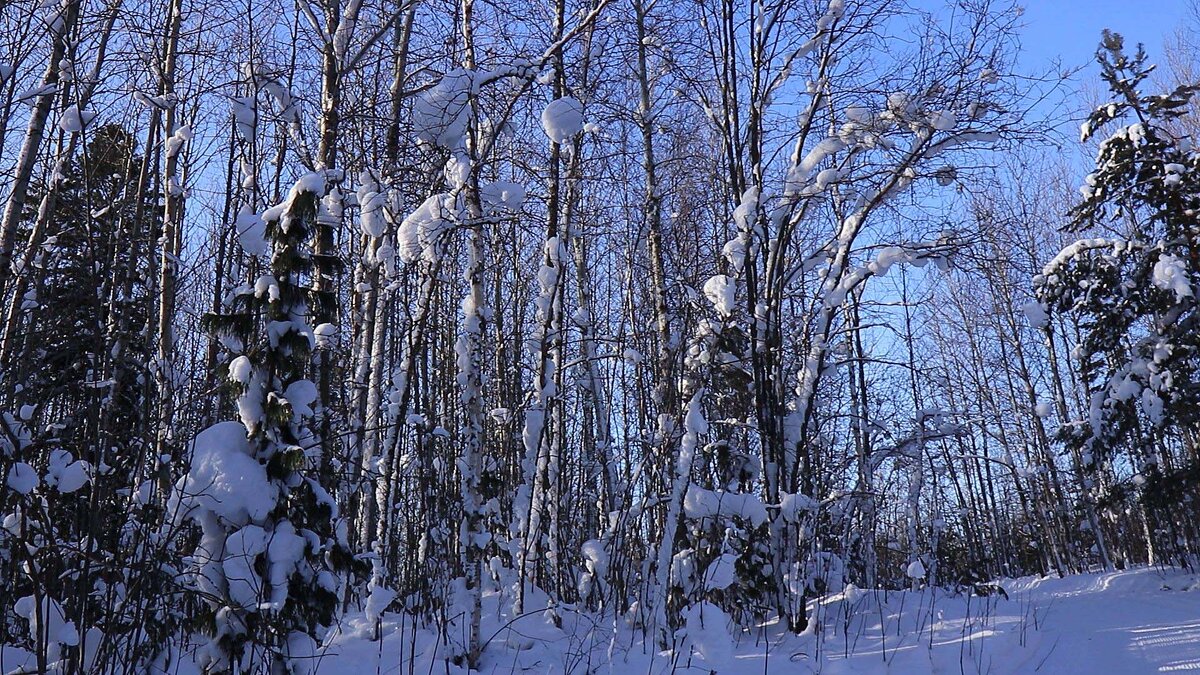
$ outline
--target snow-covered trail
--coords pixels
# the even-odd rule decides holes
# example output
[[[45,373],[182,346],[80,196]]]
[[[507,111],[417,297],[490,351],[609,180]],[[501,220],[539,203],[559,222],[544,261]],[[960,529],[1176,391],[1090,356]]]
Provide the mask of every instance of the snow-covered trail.
[[[1200,671],[1200,584],[1194,575],[1143,568],[1127,571],[1056,578],[1026,578],[1002,582],[1010,598],[971,599],[972,609],[965,596],[931,596],[919,593],[886,599],[882,624],[877,603],[856,603],[851,612],[851,629],[842,635],[823,632],[825,657],[809,665],[809,671],[824,673],[990,673],[996,675],[1039,673],[1058,675],[1135,675]],[[828,613],[833,620],[845,622],[845,609]]]
[[[1026,596],[1043,615],[1039,651],[1046,664],[1039,672],[1088,674],[1095,673],[1131,674],[1180,672],[1200,672],[1200,592],[1195,591],[1195,580],[1169,574],[1165,577],[1151,568],[1073,578],[1015,582],[1014,599]]]

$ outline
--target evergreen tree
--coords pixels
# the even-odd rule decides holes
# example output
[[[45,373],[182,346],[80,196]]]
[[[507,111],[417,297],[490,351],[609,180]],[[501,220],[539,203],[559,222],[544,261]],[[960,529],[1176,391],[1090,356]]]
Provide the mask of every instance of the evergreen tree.
[[[311,429],[318,389],[307,376],[317,339],[309,322],[314,290],[303,281],[313,266],[308,242],[321,210],[326,187],[324,174],[310,174],[296,183],[285,202],[262,215],[271,249],[270,269],[251,286],[234,290],[227,313],[208,316],[208,325],[218,333],[227,351],[222,373],[236,395],[240,421],[220,423],[200,433],[193,444],[192,469],[179,486],[180,506],[201,528],[194,589],[208,600],[203,620],[212,640],[206,651],[209,672],[292,672],[303,659],[313,658],[325,628],[332,625],[340,586],[336,572],[351,565],[345,528],[339,524],[336,503],[313,474],[320,463],[320,442]]]
[[[42,269],[37,282],[23,300],[21,341],[9,371],[22,382],[22,400],[43,412],[41,421],[65,423],[67,427],[55,436],[77,449],[88,448],[95,432],[81,414],[109,392],[109,388],[84,386],[111,372],[121,379],[111,390],[118,400],[109,402],[105,410],[116,416],[111,426],[125,431],[115,442],[129,442],[141,426],[142,392],[128,364],[145,362],[146,346],[140,332],[146,321],[146,288],[138,282],[126,294],[113,281],[127,273],[136,278],[139,261],[133,259],[127,233],[130,221],[138,217],[156,218],[155,196],[145,194],[140,208],[137,202],[137,166],[140,161],[133,136],[116,124],[99,127],[85,150],[66,165],[65,178],[57,194],[44,245],[33,261]],[[123,469],[130,468],[130,456],[105,458]],[[25,213],[28,224],[36,218],[36,204]],[[121,342],[115,354],[105,340]],[[67,419],[57,419],[58,412],[68,413]]]
[[[1121,36],[1106,31],[1097,57],[1114,100],[1094,110],[1082,127],[1083,142],[1103,128],[1117,127],[1099,146],[1095,170],[1086,177],[1082,201],[1072,210],[1066,231],[1093,230],[1116,235],[1081,239],[1061,251],[1034,280],[1039,306],[1033,306],[1031,316],[1044,325],[1044,311],[1070,316],[1082,331],[1077,352],[1083,381],[1089,392],[1087,418],[1064,426],[1061,437],[1087,470],[1125,456],[1138,474],[1103,498],[1116,499],[1139,491],[1143,499],[1170,504],[1198,484],[1197,466],[1164,467],[1158,450],[1165,443],[1177,442],[1200,421],[1200,314],[1197,310],[1196,281],[1200,272],[1197,215],[1200,210],[1200,158],[1190,139],[1173,133],[1171,121],[1185,114],[1197,86],[1181,86],[1166,94],[1147,95],[1141,92],[1153,69],[1140,45],[1133,56],[1126,55]]]
[[[60,603],[64,619],[75,626],[95,626],[105,638],[90,636],[91,659],[110,657],[115,650],[131,661],[152,657],[174,625],[165,613],[163,589],[172,576],[161,566],[145,566],[146,557],[155,553],[146,535],[156,529],[162,512],[134,487],[149,468],[159,465],[146,455],[146,388],[142,374],[149,350],[143,330],[147,315],[148,291],[141,281],[145,261],[134,252],[146,246],[157,212],[155,194],[139,193],[137,167],[140,162],[134,137],[118,124],[98,126],[81,152],[63,165],[60,184],[48,203],[45,186],[35,185],[18,233],[27,238],[42,203],[52,204],[41,248],[28,254],[33,280],[16,317],[19,334],[6,373],[16,388],[17,415],[5,417],[10,448],[0,447],[0,473],[21,472],[31,479],[25,490],[0,492],[4,514],[17,514],[21,528],[0,531],[0,575],[11,581],[0,601],[7,608],[14,599],[41,597]],[[80,659],[82,653],[32,647],[50,661]],[[22,536],[31,538],[25,546],[11,545]]]

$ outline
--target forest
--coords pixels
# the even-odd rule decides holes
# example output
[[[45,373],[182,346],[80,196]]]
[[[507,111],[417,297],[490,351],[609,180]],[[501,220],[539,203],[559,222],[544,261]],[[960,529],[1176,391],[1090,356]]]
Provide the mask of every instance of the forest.
[[[1162,54],[1109,30],[1094,36],[1092,64],[1037,63],[1022,58],[1023,9],[1011,0],[159,0],[7,0],[0,14],[0,673],[608,672],[625,652],[649,656],[645,672],[742,672],[710,645],[769,634],[799,639],[835,629],[831,604],[862,598],[962,598],[1000,608],[1009,579],[1168,569],[1196,575],[1200,559],[1200,256],[1199,49],[1184,26]],[[353,623],[361,652],[401,645],[390,666],[339,666],[321,656]],[[518,662],[560,633],[593,645],[556,648],[560,664]]]

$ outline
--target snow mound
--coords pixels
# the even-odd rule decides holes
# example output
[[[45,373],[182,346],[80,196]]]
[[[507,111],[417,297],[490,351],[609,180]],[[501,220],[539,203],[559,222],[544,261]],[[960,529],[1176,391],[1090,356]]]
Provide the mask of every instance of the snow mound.
[[[1181,301],[1186,297],[1190,297],[1194,295],[1185,262],[1178,257],[1164,253],[1154,265],[1152,282],[1158,288],[1175,292],[1177,301]]]
[[[192,444],[191,471],[176,484],[181,515],[194,515],[198,511],[209,511],[231,524],[240,525],[263,520],[275,506],[277,489],[267,478],[265,467],[253,457],[245,428],[241,423],[230,421],[216,424],[199,433]]]
[[[541,120],[544,132],[551,141],[562,144],[568,141],[577,134],[583,131],[584,124],[583,107],[581,103],[574,98],[564,97],[555,100],[548,104],[541,115]]]

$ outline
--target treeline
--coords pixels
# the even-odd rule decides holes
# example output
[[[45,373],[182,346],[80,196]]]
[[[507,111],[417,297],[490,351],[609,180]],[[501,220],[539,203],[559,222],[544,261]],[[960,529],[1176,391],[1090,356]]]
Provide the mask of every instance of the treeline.
[[[1197,162],[1188,141],[1192,88],[1151,84],[1146,60],[1107,35],[1100,56],[1113,98],[1089,117],[1084,140],[1103,129],[1096,171],[1086,178],[1060,157],[1055,130],[1030,110],[1061,82],[1016,71],[1020,13],[1015,4],[978,0],[929,13],[892,1],[743,2],[342,0],[130,3],[119,0],[14,1],[0,7],[0,198],[0,476],[0,642],[35,654],[39,672],[167,672],[186,659],[211,672],[303,672],[337,616],[402,611],[443,634],[455,665],[479,666],[481,595],[498,591],[515,612],[584,610],[621,618],[664,649],[695,606],[715,607],[744,628],[770,616],[803,631],[811,598],[844,587],[970,586],[998,577],[1151,564],[1195,565],[1198,541],[1195,311]]]

